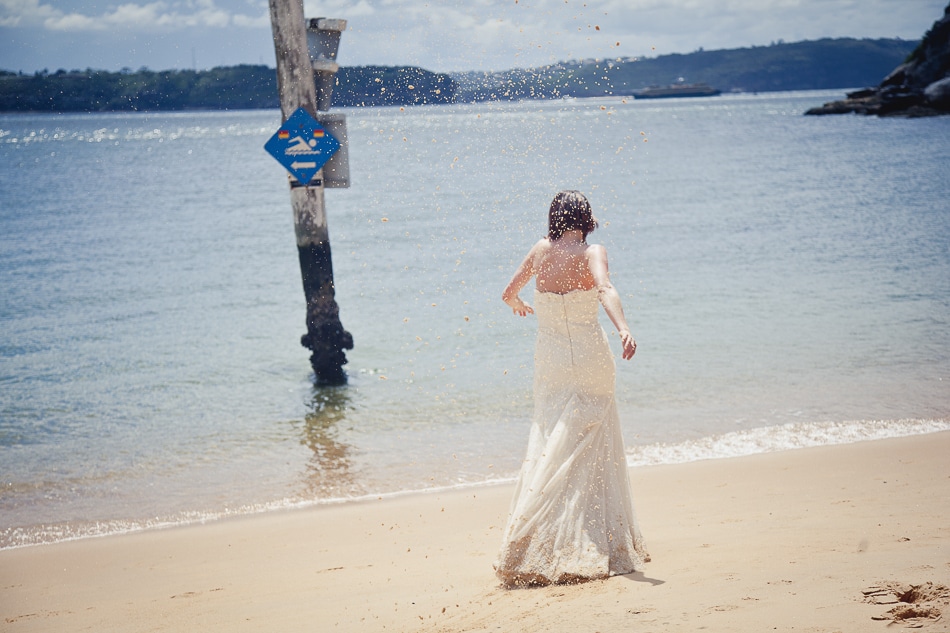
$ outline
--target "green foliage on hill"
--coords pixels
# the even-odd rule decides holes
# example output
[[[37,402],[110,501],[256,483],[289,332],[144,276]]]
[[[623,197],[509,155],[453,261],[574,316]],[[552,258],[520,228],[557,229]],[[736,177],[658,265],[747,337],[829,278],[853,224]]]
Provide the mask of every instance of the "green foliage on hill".
[[[263,66],[242,65],[197,72],[189,70],[152,71],[148,70],[112,72],[92,70],[35,74],[0,77],[0,111],[43,111],[50,112],[221,109],[269,108],[277,106],[276,78],[274,70]]]
[[[0,111],[78,112],[115,111],[171,111],[195,109],[229,110],[279,107],[275,69],[262,65],[241,65],[230,67],[219,67],[207,71],[173,70],[156,72],[149,70],[110,72],[91,70],[21,75],[0,71]],[[455,100],[456,84],[449,76],[411,67],[343,67],[337,74],[332,105],[341,106],[384,105],[413,105],[427,103],[449,103]]]
[[[414,67],[363,66],[365,67],[342,67],[338,73],[336,86],[333,93],[333,105],[346,106],[417,105],[439,103],[451,103],[456,101],[457,83],[446,74],[438,74]]]
[[[773,44],[769,46],[668,55],[655,58],[569,61],[534,69],[440,74],[413,67],[341,67],[333,97],[333,106],[411,105],[471,101],[626,95],[650,85],[667,85],[678,81],[707,83],[725,92],[849,88],[875,85],[912,53],[918,42],[895,39],[845,39]],[[28,75],[0,71],[0,111],[34,111],[47,112],[278,108],[275,69],[262,65],[241,65],[201,71],[183,70],[106,72],[93,70],[44,72]]]
[[[769,46],[667,55],[654,58],[627,58],[565,62],[527,71],[521,70],[492,73],[462,73],[454,75],[461,85],[461,100],[583,97],[632,94],[635,90],[654,85],[668,85],[682,80],[688,83],[707,83],[723,91],[758,92],[788,90],[848,88],[875,85],[911,53],[918,42],[895,39],[856,39],[844,38],[801,42],[789,44],[777,43]]]

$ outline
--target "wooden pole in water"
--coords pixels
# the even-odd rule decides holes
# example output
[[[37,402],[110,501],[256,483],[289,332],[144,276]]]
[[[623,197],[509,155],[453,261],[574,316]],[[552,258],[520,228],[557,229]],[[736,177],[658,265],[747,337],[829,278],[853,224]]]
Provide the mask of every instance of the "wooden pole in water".
[[[346,375],[342,367],[347,361],[343,350],[353,348],[353,336],[342,327],[335,295],[331,254],[324,200],[323,172],[322,168],[310,183],[291,183],[290,190],[298,252],[307,307],[307,333],[301,337],[301,344],[312,351],[310,361],[318,384],[337,385],[346,384]],[[283,122],[301,106],[317,118],[317,99],[311,62],[308,51],[302,0],[269,0],[269,6],[276,57],[279,96]]]

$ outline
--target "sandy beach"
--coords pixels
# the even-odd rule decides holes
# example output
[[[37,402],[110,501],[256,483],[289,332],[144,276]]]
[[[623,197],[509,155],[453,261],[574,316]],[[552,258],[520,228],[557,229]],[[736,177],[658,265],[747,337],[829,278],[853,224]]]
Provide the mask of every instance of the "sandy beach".
[[[732,631],[883,632],[921,627],[926,631],[950,631],[950,473],[950,432],[631,470],[637,511],[653,560],[643,572],[579,585],[516,590],[501,589],[491,569],[510,500],[511,486],[496,486],[258,515],[206,524],[0,551],[0,629],[7,631],[441,631]]]

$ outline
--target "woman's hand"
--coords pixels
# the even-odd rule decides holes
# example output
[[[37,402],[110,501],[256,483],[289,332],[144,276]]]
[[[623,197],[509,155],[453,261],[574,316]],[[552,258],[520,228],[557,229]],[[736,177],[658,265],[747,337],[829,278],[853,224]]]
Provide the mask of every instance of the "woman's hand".
[[[527,316],[527,314],[533,314],[534,312],[533,308],[518,297],[515,297],[509,304],[513,311],[513,314],[523,317]]]
[[[637,347],[636,341],[632,336],[630,332],[626,330],[619,331],[623,350],[622,351],[622,358],[625,360],[630,360],[635,355]]]

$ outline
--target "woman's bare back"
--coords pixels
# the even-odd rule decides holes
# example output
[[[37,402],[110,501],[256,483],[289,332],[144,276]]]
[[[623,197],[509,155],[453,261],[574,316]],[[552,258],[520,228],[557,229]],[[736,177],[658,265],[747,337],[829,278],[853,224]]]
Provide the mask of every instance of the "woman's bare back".
[[[589,251],[591,247],[583,241],[576,241],[563,238],[555,241],[545,239],[537,244],[534,263],[536,278],[536,286],[539,291],[563,294],[576,290],[588,290],[596,287],[597,283],[590,269]]]

